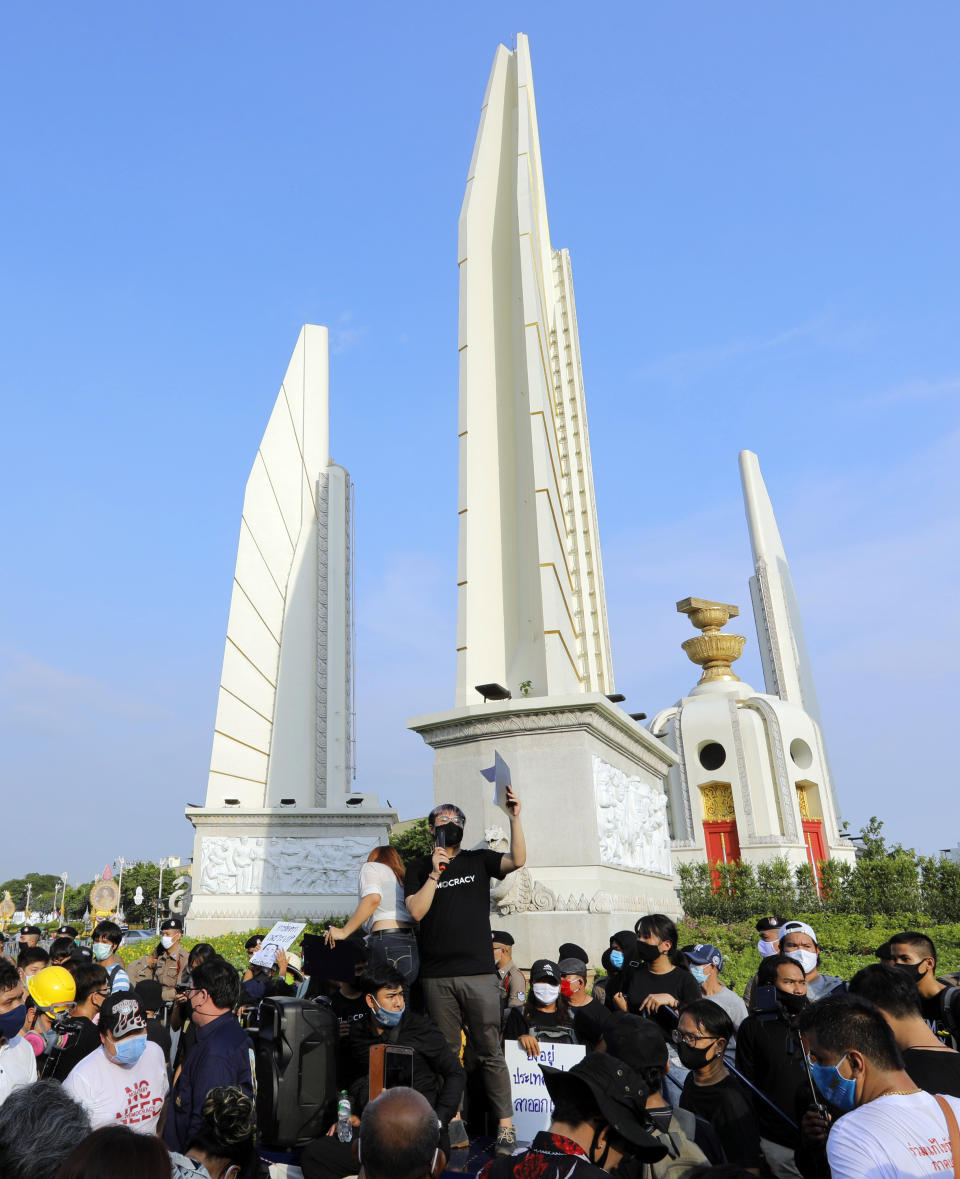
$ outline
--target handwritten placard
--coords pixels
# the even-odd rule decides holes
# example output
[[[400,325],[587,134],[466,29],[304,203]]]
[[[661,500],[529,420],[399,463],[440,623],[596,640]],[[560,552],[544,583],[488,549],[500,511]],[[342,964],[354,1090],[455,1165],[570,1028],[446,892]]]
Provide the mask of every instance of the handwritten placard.
[[[549,1128],[553,1107],[539,1064],[545,1064],[566,1072],[584,1057],[586,1050],[583,1045],[553,1044],[541,1040],[541,1051],[538,1057],[529,1059],[517,1040],[505,1040],[503,1047],[511,1082],[514,1124],[516,1128],[518,1144],[528,1146],[537,1132]]]
[[[305,923],[286,922],[282,921],[276,923],[264,938],[261,947],[250,959],[251,964],[270,968],[274,965],[278,950],[287,951],[305,927]]]

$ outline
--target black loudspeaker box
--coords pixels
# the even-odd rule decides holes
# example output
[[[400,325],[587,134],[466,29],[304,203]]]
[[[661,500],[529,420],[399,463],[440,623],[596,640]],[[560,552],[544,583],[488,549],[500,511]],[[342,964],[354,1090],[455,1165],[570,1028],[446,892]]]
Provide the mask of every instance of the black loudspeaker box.
[[[289,997],[273,997],[262,1000],[256,1047],[257,1109],[260,1139],[266,1147],[294,1148],[324,1134],[336,1117],[339,1023],[332,1009],[309,1000]]]

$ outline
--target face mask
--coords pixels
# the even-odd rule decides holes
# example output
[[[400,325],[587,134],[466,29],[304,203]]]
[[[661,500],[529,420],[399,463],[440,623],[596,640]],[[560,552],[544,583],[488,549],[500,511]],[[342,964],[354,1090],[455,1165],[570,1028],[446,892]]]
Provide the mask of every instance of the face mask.
[[[541,982],[532,983],[532,991],[537,1001],[543,1004],[549,1004],[556,1001],[560,993],[560,985]]]
[[[97,942],[92,944],[92,948],[93,957],[98,961],[102,961],[110,957],[114,951],[112,943],[104,942]]]
[[[762,957],[770,957],[778,954],[777,944],[775,942],[762,939],[758,940],[758,951]]]
[[[572,980],[565,978],[561,980],[560,987],[560,994],[566,998],[570,998],[574,994],[579,992],[579,985],[575,988]]]
[[[789,1015],[795,1016],[805,1009],[809,1002],[808,997],[804,994],[798,994],[785,992],[777,989],[777,998]]]
[[[0,1015],[0,1033],[6,1040],[12,1040],[22,1028],[26,1017],[26,1004],[22,1004]]]
[[[620,950],[612,949],[609,954],[611,965],[617,969],[623,968],[624,960],[624,953]]]
[[[130,1066],[138,1062],[145,1050],[147,1042],[146,1036],[129,1036],[116,1042],[116,1053],[115,1060],[117,1064],[124,1066]]]
[[[687,1069],[696,1070],[702,1068],[708,1063],[707,1057],[711,1047],[700,1048],[680,1043],[676,1045],[676,1050],[681,1063]]]
[[[442,846],[446,848],[457,846],[461,843],[463,836],[463,828],[457,824],[448,822],[435,827],[434,832],[435,841],[438,846]]]
[[[404,1007],[396,1011],[388,1011],[381,1007],[374,998],[374,1017],[381,1026],[390,1028],[398,1025],[405,1011]]]
[[[690,965],[690,973],[699,984],[702,985],[706,982],[707,976],[707,971],[705,967],[696,965]]]
[[[162,936],[161,939],[161,944],[163,948],[168,950],[172,947],[174,943],[174,939],[169,936]]]
[[[800,965],[806,975],[810,973],[816,968],[818,961],[818,955],[814,952],[806,950],[794,950],[786,952],[786,956],[794,960]]]
[[[653,963],[660,955],[660,951],[657,946],[642,941],[638,943],[637,952],[640,961],[649,965]]]
[[[921,974],[921,967],[922,963],[914,964],[892,964],[893,968],[899,971],[913,982],[917,983],[926,973],[925,969]]]
[[[814,1082],[822,1095],[836,1107],[845,1112],[853,1110],[856,1105],[855,1095],[856,1091],[855,1079],[842,1077],[837,1066],[827,1066],[817,1063],[811,1063],[810,1069]],[[837,1065],[847,1057],[843,1056]]]

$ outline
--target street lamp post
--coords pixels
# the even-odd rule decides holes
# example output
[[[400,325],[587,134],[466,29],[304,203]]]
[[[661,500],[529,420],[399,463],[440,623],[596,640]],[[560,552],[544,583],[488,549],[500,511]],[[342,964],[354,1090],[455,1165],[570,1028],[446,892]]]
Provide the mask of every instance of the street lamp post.
[[[68,881],[68,872],[61,873],[62,888],[61,893],[61,903],[60,912],[61,924],[64,924],[65,920],[65,894]]]
[[[159,936],[160,930],[162,899],[162,885],[163,871],[167,864],[166,858],[162,858],[159,862],[159,869],[160,867],[157,904],[157,933]]]
[[[125,864],[125,860],[122,856],[117,859],[120,869],[119,873],[118,884],[117,913],[118,913],[122,907],[122,880]]]
[[[25,921],[29,919],[30,915],[30,903],[32,891],[32,884],[28,883],[24,916]]]

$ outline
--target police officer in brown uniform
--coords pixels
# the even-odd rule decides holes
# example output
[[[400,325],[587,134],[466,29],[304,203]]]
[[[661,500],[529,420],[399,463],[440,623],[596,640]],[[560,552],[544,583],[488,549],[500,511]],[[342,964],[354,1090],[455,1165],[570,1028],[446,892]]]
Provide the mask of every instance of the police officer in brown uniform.
[[[132,988],[145,979],[152,979],[161,984],[163,1002],[172,1002],[175,996],[175,987],[180,981],[187,968],[188,952],[181,944],[183,925],[181,917],[171,917],[161,923],[161,945],[130,964],[128,971]]]

